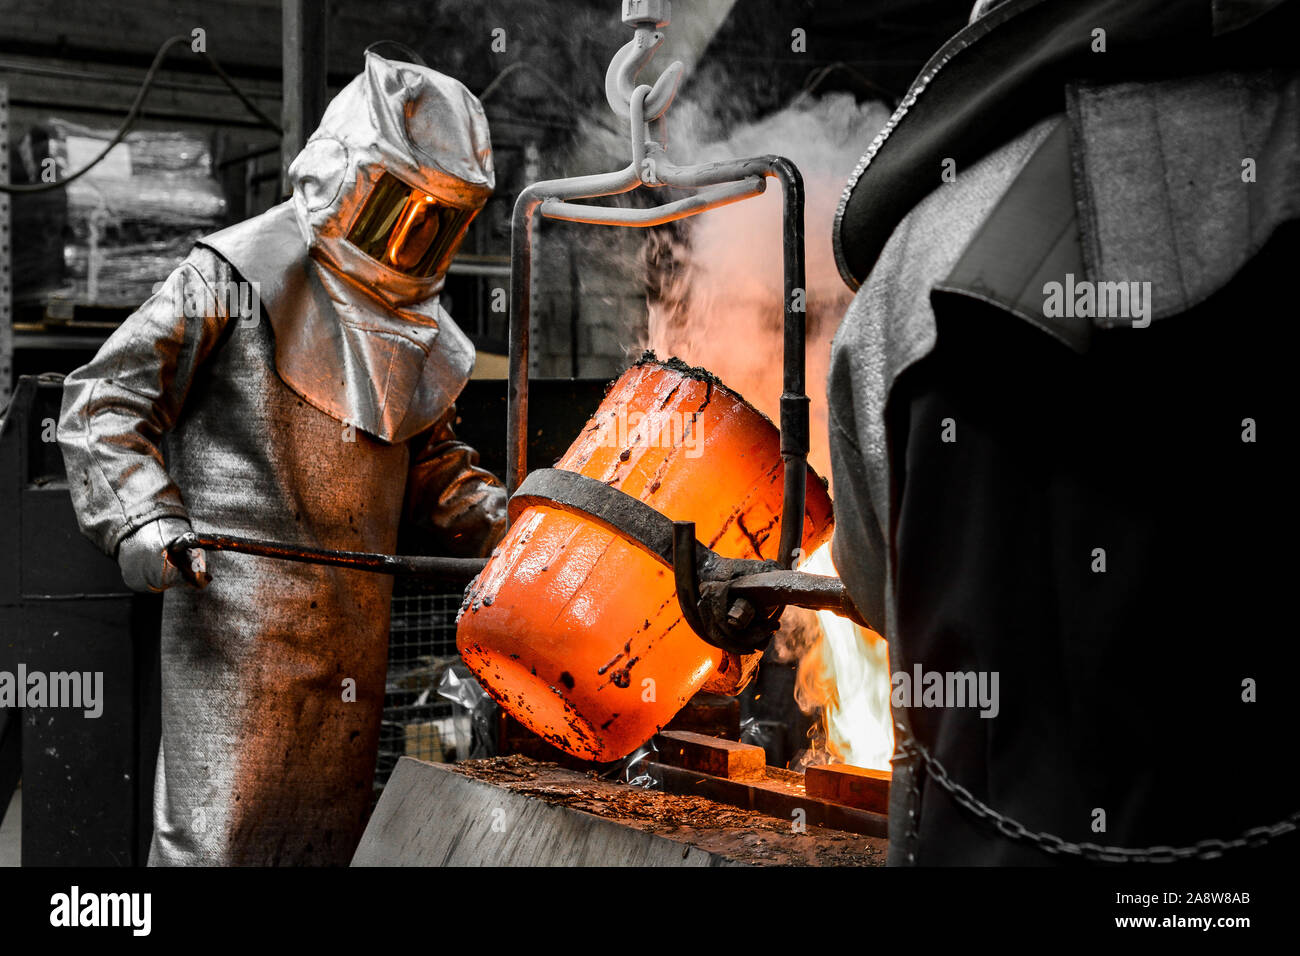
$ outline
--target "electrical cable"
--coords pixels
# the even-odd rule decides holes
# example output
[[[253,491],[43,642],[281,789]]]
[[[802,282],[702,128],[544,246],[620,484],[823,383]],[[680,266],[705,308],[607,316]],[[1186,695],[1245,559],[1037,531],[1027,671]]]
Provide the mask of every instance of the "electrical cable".
[[[65,187],[87,173],[104,159],[114,147],[121,143],[137,121],[145,99],[165,58],[173,46],[179,43],[189,43],[192,39],[190,35],[181,34],[170,37],[160,46],[132,103],[125,118],[112,138],[99,154],[84,167],[58,181],[38,184],[0,184],[0,192],[12,194],[24,194],[37,193]],[[215,73],[256,119],[282,136],[284,131],[246,95],[213,57],[205,50],[200,52]]]

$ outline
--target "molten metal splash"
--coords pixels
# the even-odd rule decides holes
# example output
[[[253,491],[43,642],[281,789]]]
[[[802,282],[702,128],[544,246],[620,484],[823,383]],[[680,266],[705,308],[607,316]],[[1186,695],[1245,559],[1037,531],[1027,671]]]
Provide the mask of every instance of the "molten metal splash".
[[[820,706],[822,723],[818,741],[825,749],[825,762],[843,763],[866,768],[887,770],[894,745],[889,706],[890,678],[887,642],[879,635],[829,611],[816,613],[822,633],[800,660],[797,673],[796,699],[805,710]],[[809,556],[800,570],[821,574],[836,574],[828,543]],[[816,752],[804,764],[823,762]]]

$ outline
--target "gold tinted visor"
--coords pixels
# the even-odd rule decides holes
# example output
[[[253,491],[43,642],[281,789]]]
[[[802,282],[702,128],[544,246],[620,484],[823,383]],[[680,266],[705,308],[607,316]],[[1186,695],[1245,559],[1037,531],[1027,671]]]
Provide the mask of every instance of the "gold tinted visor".
[[[469,225],[479,210],[447,206],[423,191],[410,186],[386,172],[376,184],[348,236],[348,240],[363,252],[392,269],[417,278],[425,278],[443,271],[454,255]]]

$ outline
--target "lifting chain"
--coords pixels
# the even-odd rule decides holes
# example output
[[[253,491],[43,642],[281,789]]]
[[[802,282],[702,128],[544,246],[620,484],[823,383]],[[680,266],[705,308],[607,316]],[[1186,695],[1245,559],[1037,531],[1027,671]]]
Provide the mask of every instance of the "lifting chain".
[[[1107,863],[1164,863],[1188,860],[1214,860],[1233,850],[1259,847],[1278,837],[1294,832],[1300,824],[1300,809],[1273,825],[1250,828],[1231,840],[1207,839],[1185,847],[1158,846],[1133,848],[1069,842],[1054,834],[1035,831],[983,803],[962,785],[951,779],[945,767],[900,724],[895,723],[896,729],[902,739],[896,756],[919,757],[934,782],[951,796],[957,804],[977,818],[993,823],[999,832],[1011,840],[1028,843],[1049,854]]]

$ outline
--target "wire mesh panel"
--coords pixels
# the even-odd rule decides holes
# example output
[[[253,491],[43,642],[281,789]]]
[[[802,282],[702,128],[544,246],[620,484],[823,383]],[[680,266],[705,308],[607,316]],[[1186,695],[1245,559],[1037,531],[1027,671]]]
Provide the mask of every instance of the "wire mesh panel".
[[[375,782],[376,793],[382,789],[400,756],[406,755],[433,762],[450,762],[467,757],[471,739],[471,718],[466,709],[437,694],[437,687],[448,667],[459,661],[455,643],[455,619],[462,600],[461,593],[443,594],[404,590],[399,585],[392,602],[388,673]]]

